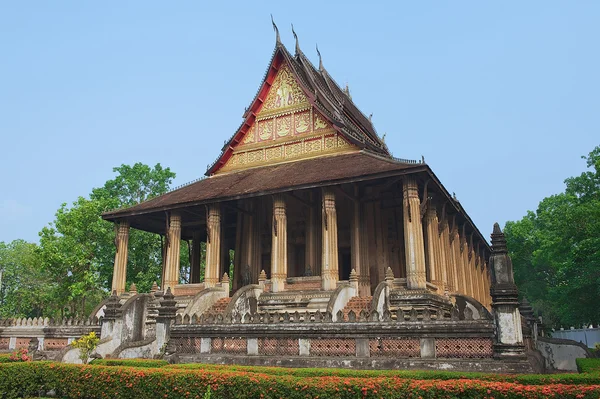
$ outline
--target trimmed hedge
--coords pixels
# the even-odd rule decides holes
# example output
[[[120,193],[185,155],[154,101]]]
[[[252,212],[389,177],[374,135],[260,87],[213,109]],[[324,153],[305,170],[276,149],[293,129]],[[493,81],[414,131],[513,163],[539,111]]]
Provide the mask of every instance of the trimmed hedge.
[[[10,357],[12,355],[8,354],[0,354],[0,363],[6,363],[11,362]]]
[[[92,399],[107,398],[139,399],[164,397],[171,399],[202,398],[210,386],[213,399],[227,398],[232,399],[260,398],[267,399],[303,399],[310,398],[331,399],[384,398],[388,399],[411,398],[503,398],[507,399],[526,398],[598,398],[600,394],[600,385],[585,386],[581,385],[550,384],[543,386],[504,382],[460,379],[450,380],[414,380],[398,377],[381,377],[363,378],[330,376],[318,377],[301,377],[266,374],[237,371],[163,368],[112,367],[41,362],[0,364],[0,394],[3,399],[10,399],[37,395],[41,392],[54,389],[58,397],[68,399],[83,398]]]
[[[195,363],[193,364],[173,364],[165,367],[169,369],[186,369],[191,370],[198,369],[206,371],[235,371],[247,373],[258,373],[276,376],[313,377],[324,377],[328,376],[358,378],[393,377],[397,378],[423,380],[450,380],[465,379],[487,381],[510,382],[528,385],[565,384],[574,385],[600,385],[600,375],[570,374],[545,374],[541,375],[527,374],[491,374],[471,372],[426,371],[398,370],[359,370],[324,368],[289,368],[273,367],[226,365],[204,364]]]
[[[579,373],[600,373],[600,358],[577,358],[576,362]]]
[[[166,360],[140,359],[95,359],[89,364],[96,366],[100,365],[103,366],[124,366],[133,367],[154,368],[158,368],[166,366],[169,364]]]

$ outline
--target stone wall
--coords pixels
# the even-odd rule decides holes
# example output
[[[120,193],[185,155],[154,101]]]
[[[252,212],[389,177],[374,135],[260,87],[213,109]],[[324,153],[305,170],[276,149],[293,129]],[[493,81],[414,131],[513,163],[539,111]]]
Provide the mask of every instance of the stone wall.
[[[100,334],[100,323],[98,319],[65,319],[57,321],[47,318],[17,318],[13,319],[0,319],[0,352],[7,352],[24,347],[28,348],[32,339],[37,339],[38,344],[37,349],[41,351],[55,352],[59,352],[65,349],[73,340],[78,338],[93,331],[99,336]]]
[[[580,358],[592,357],[586,346],[578,342],[570,340],[542,337],[538,337],[536,341],[536,347],[541,353],[545,361],[545,366],[548,371],[577,371],[577,367],[575,359]]]

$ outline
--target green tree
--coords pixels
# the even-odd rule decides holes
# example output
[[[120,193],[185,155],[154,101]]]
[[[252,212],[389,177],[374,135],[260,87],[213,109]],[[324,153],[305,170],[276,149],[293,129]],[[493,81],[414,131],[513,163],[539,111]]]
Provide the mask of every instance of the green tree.
[[[114,244],[114,225],[101,219],[101,213],[109,210],[131,206],[167,192],[175,174],[168,168],[163,168],[160,164],[150,167],[141,163],[137,163],[132,166],[122,165],[113,169],[117,176],[106,182],[103,187],[93,189],[88,198],[80,197],[69,206],[65,202],[56,213],[56,219],[40,232],[40,258],[45,271],[56,282],[53,295],[61,306],[60,316],[88,315],[91,310],[110,289],[111,285],[115,251]],[[161,240],[159,235],[131,229],[129,241],[129,251],[127,273],[127,284],[136,283],[139,291],[148,291],[154,281],[160,281],[162,269]],[[182,252],[182,265],[188,265],[187,250]]]
[[[566,186],[565,192],[545,198],[540,203],[536,212],[530,212],[520,221],[507,223],[505,229],[508,245],[515,268],[515,278],[522,294],[530,300],[535,308],[542,311],[546,322],[551,325],[579,325],[600,322],[600,308],[597,304],[600,300],[600,146],[591,151],[585,158],[589,169],[580,175],[565,180]]]
[[[9,243],[0,242],[0,269],[2,273],[2,280],[0,288],[0,317],[4,318],[11,317],[38,317],[43,315],[52,304],[49,292],[53,285],[50,280],[40,268],[36,244],[26,242],[22,240],[15,240]]]

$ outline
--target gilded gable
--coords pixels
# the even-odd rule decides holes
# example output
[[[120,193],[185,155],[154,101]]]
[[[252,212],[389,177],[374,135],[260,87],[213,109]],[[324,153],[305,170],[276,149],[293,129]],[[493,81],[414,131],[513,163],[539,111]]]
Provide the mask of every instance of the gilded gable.
[[[221,170],[226,171],[258,166],[317,156],[332,153],[358,149],[342,138],[325,117],[321,114],[309,103],[308,99],[292,73],[288,65],[282,63],[264,102],[252,125],[238,144],[234,147],[232,155]]]

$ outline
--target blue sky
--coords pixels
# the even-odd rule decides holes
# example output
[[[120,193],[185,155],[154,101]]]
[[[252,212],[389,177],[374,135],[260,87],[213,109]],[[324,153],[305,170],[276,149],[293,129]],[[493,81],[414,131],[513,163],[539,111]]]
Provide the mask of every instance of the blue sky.
[[[600,1],[557,2],[549,1],[506,2],[454,1],[424,2],[190,2],[131,1],[127,2],[21,2],[0,2],[0,136],[2,184],[0,190],[0,242],[21,238],[37,242],[39,230],[52,220],[61,203],[73,201],[113,177],[112,167],[140,161],[152,165],[158,162],[176,172],[175,186],[200,177],[241,122],[241,116],[257,90],[275,44],[269,13],[273,13],[286,46],[293,51],[294,43],[290,27],[293,22],[303,51],[316,63],[315,42],[319,45],[326,69],[342,85],[348,83],[355,103],[367,114],[373,113],[374,124],[396,157],[419,159],[422,154],[449,191],[456,195],[484,235],[490,234],[493,222],[519,219],[544,197],[564,190],[563,179],[583,172],[586,163],[580,157],[600,143]]]

